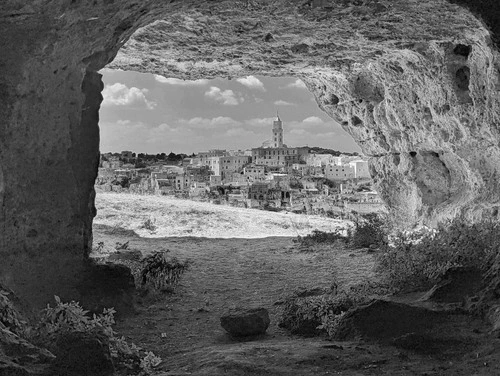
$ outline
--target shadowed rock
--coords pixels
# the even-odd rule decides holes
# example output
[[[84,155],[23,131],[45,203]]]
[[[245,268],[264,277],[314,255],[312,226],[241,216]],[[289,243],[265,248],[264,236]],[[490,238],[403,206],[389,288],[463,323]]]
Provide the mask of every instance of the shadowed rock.
[[[270,323],[269,315],[267,310],[263,308],[255,308],[253,309],[241,309],[235,310],[221,317],[220,321],[223,328],[231,335],[235,337],[242,337],[263,334],[265,333]]]
[[[54,351],[56,359],[50,370],[50,374],[54,376],[109,376],[114,374],[114,367],[111,356],[109,346],[109,340],[105,335],[98,333],[69,332],[60,334],[56,341]]]

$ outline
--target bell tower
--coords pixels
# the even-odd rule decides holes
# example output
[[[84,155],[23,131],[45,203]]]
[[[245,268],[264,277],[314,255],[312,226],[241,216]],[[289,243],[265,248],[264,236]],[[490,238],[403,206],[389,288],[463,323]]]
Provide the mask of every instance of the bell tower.
[[[273,128],[272,147],[275,148],[279,148],[283,147],[283,131],[282,122],[280,118],[279,119],[279,115],[277,112],[277,118],[278,119],[273,122]]]

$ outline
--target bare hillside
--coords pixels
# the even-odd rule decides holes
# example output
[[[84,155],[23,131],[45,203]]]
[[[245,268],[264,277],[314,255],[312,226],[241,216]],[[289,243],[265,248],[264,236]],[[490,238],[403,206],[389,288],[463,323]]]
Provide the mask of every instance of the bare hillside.
[[[212,238],[260,238],[272,236],[293,236],[310,234],[313,230],[331,231],[339,227],[345,227],[346,222],[312,215],[302,215],[290,213],[283,213],[216,205],[208,203],[185,200],[164,196],[150,196],[110,193],[99,193],[96,198],[97,215],[94,221],[95,224],[121,228],[134,231],[138,236],[154,238],[190,236]]]

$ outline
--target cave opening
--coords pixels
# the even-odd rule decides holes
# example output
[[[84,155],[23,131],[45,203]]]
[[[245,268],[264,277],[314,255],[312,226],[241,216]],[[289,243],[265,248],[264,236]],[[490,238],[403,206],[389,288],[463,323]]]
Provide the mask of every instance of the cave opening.
[[[361,186],[375,194],[371,186],[367,158],[361,155],[359,148],[341,126],[321,111],[302,80],[292,77],[245,76],[228,79],[210,79],[182,80],[154,74],[103,69],[103,100],[100,111],[101,155],[95,187],[97,212],[93,228],[117,226],[148,237],[182,236],[229,237],[258,237],[278,235],[303,235],[312,230],[328,231],[329,222],[306,225],[308,218],[287,219],[281,228],[263,226],[250,232],[246,223],[233,219],[231,229],[221,227],[215,218],[198,218],[202,211],[200,202],[295,213],[311,214],[342,218],[349,216],[339,201],[342,189],[346,190],[346,185]],[[170,219],[155,208],[154,213],[136,206],[137,213],[130,212],[130,223],[124,223],[122,213],[112,209],[112,202],[100,200],[107,192],[140,194],[152,196],[191,199],[194,207],[185,209],[194,216],[183,216],[179,207],[180,220]],[[94,233],[93,248],[103,251],[104,241]],[[348,198],[352,202],[366,201],[366,197]],[[276,121],[280,122],[280,133],[275,133]],[[331,95],[336,105],[341,100],[335,95]],[[355,116],[356,127],[362,121]],[[370,203],[379,202],[371,195]],[[298,225],[294,221],[305,222]]]

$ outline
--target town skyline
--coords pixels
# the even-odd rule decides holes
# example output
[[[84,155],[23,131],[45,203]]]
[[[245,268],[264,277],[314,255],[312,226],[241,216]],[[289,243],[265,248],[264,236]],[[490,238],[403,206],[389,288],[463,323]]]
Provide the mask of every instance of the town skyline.
[[[185,81],[156,75],[133,72],[105,70],[101,71],[105,85],[103,92],[103,101],[100,112],[101,152],[119,152],[127,149],[139,153],[157,154],[170,152],[190,154],[212,149],[243,150],[259,147],[272,136],[271,127],[278,111],[284,127],[284,144],[290,147],[303,146],[315,146],[347,152],[360,152],[360,148],[348,134],[334,121],[321,111],[303,83],[298,78],[286,77],[282,78],[248,76],[231,80],[224,79]]]

